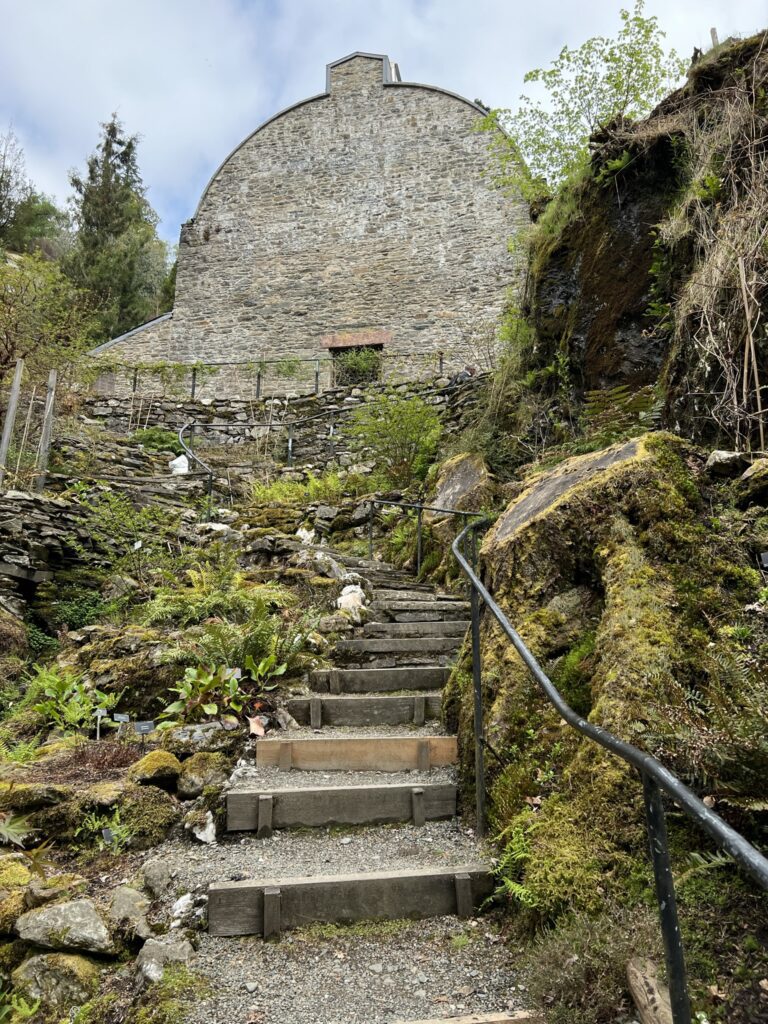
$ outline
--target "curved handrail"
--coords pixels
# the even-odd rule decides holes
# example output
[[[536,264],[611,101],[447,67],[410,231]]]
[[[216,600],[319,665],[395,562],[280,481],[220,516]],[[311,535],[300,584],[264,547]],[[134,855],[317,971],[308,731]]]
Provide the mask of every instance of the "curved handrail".
[[[585,719],[570,707],[534,657],[481,580],[467,557],[466,546],[471,533],[473,552],[476,546],[476,531],[490,522],[487,518],[479,522],[469,522],[452,543],[452,551],[471,586],[472,598],[472,631],[476,758],[483,792],[478,791],[478,809],[484,815],[484,785],[482,781],[482,701],[479,629],[479,597],[484,602],[547,698],[567,724],[637,769],[643,780],[647,822],[666,956],[674,1024],[689,1024],[691,1019],[688,999],[684,957],[677,918],[675,895],[670,865],[663,805],[660,794],[664,793],[764,888],[768,889],[768,859],[710,808],[673,773],[655,758]]]

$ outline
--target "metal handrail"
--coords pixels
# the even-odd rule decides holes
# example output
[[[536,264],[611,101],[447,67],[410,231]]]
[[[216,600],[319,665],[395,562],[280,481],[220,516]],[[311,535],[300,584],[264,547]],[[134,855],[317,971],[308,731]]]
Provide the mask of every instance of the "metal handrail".
[[[375,510],[376,506],[393,506],[406,509],[417,509],[417,554],[416,575],[420,575],[422,560],[422,526],[423,512],[427,511],[460,516],[466,518],[482,516],[481,512],[459,510],[426,505],[418,503],[400,502],[392,500],[374,499],[369,502],[369,518],[368,529],[369,559],[373,560],[373,535]]]
[[[662,791],[764,888],[768,889],[768,859],[713,811],[657,759],[585,719],[569,706],[508,620],[475,571],[477,529],[487,526],[491,520],[468,523],[452,543],[452,551],[471,586],[472,646],[475,735],[476,789],[478,831],[482,834],[485,828],[485,792],[483,762],[483,745],[482,670],[479,627],[481,598],[515,648],[542,691],[567,724],[636,768],[642,777],[646,814],[646,822],[664,943],[672,1013],[674,1024],[691,1024],[691,1014],[687,988],[685,960],[678,920],[674,884],[670,862],[665,813],[661,796]]]

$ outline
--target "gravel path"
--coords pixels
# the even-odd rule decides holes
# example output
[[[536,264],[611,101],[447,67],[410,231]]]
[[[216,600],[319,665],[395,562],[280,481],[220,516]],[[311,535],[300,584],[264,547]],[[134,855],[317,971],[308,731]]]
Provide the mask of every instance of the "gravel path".
[[[415,786],[432,783],[455,783],[457,779],[456,768],[449,766],[437,767],[425,772],[415,770],[403,772],[351,771],[300,771],[282,772],[276,767],[260,767],[250,764],[237,767],[231,777],[231,790],[262,788],[280,789],[309,788],[322,786],[347,788],[355,786],[401,784]]]
[[[256,938],[227,940],[227,952],[222,955],[221,942],[204,935],[194,968],[210,978],[215,996],[200,1003],[188,1018],[188,1024],[388,1024],[401,1018],[408,1020],[519,1008],[525,1004],[525,992],[518,988],[508,952],[488,920],[460,921],[452,917],[414,922],[396,922],[340,928],[316,927],[287,934],[279,945]]]
[[[410,824],[276,831],[270,839],[256,839],[250,834],[242,838],[228,838],[215,846],[193,849],[185,839],[168,842],[157,850],[175,874],[176,887],[191,890],[207,889],[209,882],[252,879],[258,880],[373,871],[388,871],[471,864],[484,859],[482,849],[471,831],[462,828],[457,821],[432,821],[419,828]]]

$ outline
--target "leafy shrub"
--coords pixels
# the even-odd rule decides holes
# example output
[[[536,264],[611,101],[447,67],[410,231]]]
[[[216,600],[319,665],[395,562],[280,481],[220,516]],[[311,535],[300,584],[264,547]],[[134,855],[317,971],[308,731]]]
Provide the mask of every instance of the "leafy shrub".
[[[626,979],[626,964],[633,956],[649,956],[658,963],[660,936],[655,910],[642,906],[629,909],[611,905],[599,918],[581,913],[559,923],[556,929],[544,932],[531,948],[524,967],[533,1004],[545,1012],[548,1024],[612,1024],[632,1007]]]
[[[135,831],[126,823],[121,821],[120,808],[116,806],[110,814],[100,814],[96,812],[86,813],[74,833],[75,837],[83,837],[89,846],[94,845],[100,852],[109,851],[115,854],[121,854],[130,843]],[[105,829],[110,829],[112,838],[108,839],[102,834]]]
[[[67,730],[89,727],[94,723],[96,709],[109,711],[116,706],[122,694],[107,694],[84,683],[80,677],[70,670],[52,668],[35,664],[29,678],[29,688],[25,703],[31,704],[31,710],[42,716],[47,725]]]
[[[335,377],[335,381],[338,385],[347,386],[368,383],[379,379],[382,365],[382,354],[379,350],[369,347],[351,348],[336,356],[333,363]]]
[[[267,619],[274,607],[284,604],[287,599],[286,592],[278,586],[253,582],[232,563],[223,566],[202,564],[185,572],[186,586],[165,586],[159,589],[155,597],[143,610],[143,622],[148,625],[177,623],[183,626],[197,624],[211,618],[218,618],[232,622],[249,622]]]
[[[41,627],[34,623],[26,623],[27,639],[29,650],[33,657],[40,658],[53,654],[59,647],[58,640],[44,631]]]
[[[272,678],[284,674],[287,667],[285,663],[277,665],[276,655],[272,654],[256,663],[250,655],[246,659],[245,671],[221,665],[213,668],[195,667],[188,668],[178,686],[169,688],[179,697],[163,710],[160,716],[162,727],[169,728],[177,724],[194,723],[229,714],[241,714],[249,702],[260,693],[275,689],[276,685],[269,682]],[[251,681],[250,686],[244,678],[246,672]]]
[[[141,445],[150,451],[171,452],[177,455],[182,454],[183,450],[177,434],[173,431],[156,426],[134,431],[130,438],[136,443]]]
[[[346,496],[355,497],[370,490],[370,484],[366,477],[355,474],[350,474],[342,479],[337,472],[328,472],[319,477],[309,473],[306,483],[279,478],[270,482],[254,481],[251,491],[251,500],[258,505],[270,504],[291,505],[298,506],[317,501],[332,502],[337,501]]]
[[[435,409],[418,397],[406,398],[393,394],[384,394],[356,409],[351,417],[346,429],[357,449],[372,456],[379,471],[393,487],[407,487],[418,480],[423,479],[435,455],[441,434],[441,421]]]

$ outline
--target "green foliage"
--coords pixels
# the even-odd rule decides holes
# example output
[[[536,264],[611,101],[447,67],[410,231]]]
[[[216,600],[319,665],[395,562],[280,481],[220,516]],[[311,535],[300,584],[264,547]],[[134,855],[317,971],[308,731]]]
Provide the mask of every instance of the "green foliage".
[[[176,623],[183,626],[197,624],[211,618],[220,618],[230,622],[241,623],[266,619],[274,607],[285,604],[287,597],[285,590],[279,586],[254,582],[238,569],[233,561],[223,565],[198,564],[184,573],[185,586],[162,586],[151,602],[143,609],[142,620],[146,625]]]
[[[424,478],[431,462],[434,458],[441,435],[441,421],[434,408],[418,397],[406,398],[391,393],[382,395],[365,403],[352,414],[346,430],[356,447],[374,458],[378,469],[387,482],[396,487],[406,487]]]
[[[269,482],[256,481],[252,484],[251,495],[252,502],[257,505],[274,504],[298,506],[314,502],[334,502],[348,496],[353,498],[370,490],[370,483],[364,476],[349,474],[343,478],[336,472],[331,471],[318,476],[309,473],[305,483],[285,479],[281,477]]]
[[[509,111],[492,111],[485,120],[484,127],[491,128],[503,127],[508,134],[507,138],[496,130],[492,136],[492,146],[499,159],[499,177],[503,183],[521,191],[526,199],[535,199],[554,190],[577,168],[586,164],[589,158],[588,141],[591,135],[618,120],[636,120],[646,116],[684,73],[685,64],[673,50],[666,54],[663,45],[664,35],[655,16],[644,17],[644,0],[636,0],[633,10],[620,10],[621,27],[615,39],[598,36],[589,39],[575,50],[565,46],[549,68],[529,70],[524,81],[538,85],[546,95],[546,100],[523,96],[520,108],[513,114]]]
[[[88,846],[94,846],[100,852],[107,851],[119,855],[128,847],[135,834],[134,829],[125,822],[121,821],[120,809],[118,805],[109,813],[88,812],[84,815],[80,824],[74,831],[75,837],[82,837],[82,841]],[[113,835],[111,840],[106,839],[103,834],[103,829],[109,829]]]
[[[59,644],[56,638],[49,635],[35,623],[26,623],[27,641],[30,653],[33,657],[38,658],[47,656],[55,652],[58,648]]]
[[[137,136],[126,136],[115,113],[109,121],[102,125],[102,135],[96,151],[88,160],[85,175],[75,172],[69,177],[74,193],[72,208],[77,231],[75,244],[66,261],[68,272],[76,283],[90,294],[99,319],[98,334],[101,339],[113,337],[146,321],[160,312],[164,284],[167,273],[167,249],[156,233],[157,217],[147,200],[137,161]]]
[[[88,344],[91,319],[83,292],[64,276],[58,265],[36,253],[8,260],[0,259],[0,382],[6,376],[18,358],[25,358],[29,372],[38,375],[71,362],[84,352]]]
[[[29,816],[16,814],[5,811],[0,811],[0,844],[13,844],[20,847],[23,846],[24,838],[34,830],[29,823]]]
[[[551,1024],[611,1024],[630,1010],[632,1005],[627,987],[626,964],[633,957],[650,957],[658,962],[660,951],[659,931],[655,911],[645,906],[626,908],[610,904],[597,916],[578,913],[558,923],[556,928],[544,932],[531,944],[523,965],[529,993],[534,1007],[544,1013]]]
[[[532,851],[529,834],[536,828],[536,821],[532,812],[524,812],[497,838],[505,844],[494,871],[497,881],[497,886],[494,894],[496,898],[504,897],[523,907],[531,909],[538,907],[536,896],[523,882],[526,867],[531,857]]]
[[[30,1003],[22,996],[13,993],[11,989],[3,987],[0,991],[0,1024],[17,1024],[21,1021],[28,1020],[36,1015],[40,1005],[39,998]]]
[[[162,452],[172,452],[177,455],[181,454],[183,450],[176,432],[156,426],[134,431],[131,437],[132,441],[143,446],[148,450]]]
[[[40,715],[48,726],[53,726],[66,731],[91,727],[95,722],[95,712],[99,709],[106,712],[112,710],[120,699],[121,694],[107,694],[84,683],[81,678],[70,669],[60,669],[34,664],[29,677],[27,703],[31,703],[31,710]]]
[[[637,433],[645,432],[659,421],[660,403],[655,387],[650,386],[632,390],[629,385],[623,384],[613,387],[586,392],[583,414],[583,429],[585,434],[601,446],[606,446]]]
[[[277,665],[275,655],[270,655],[256,663],[250,655],[246,659],[245,670],[255,685],[245,686],[241,669],[218,666],[214,668],[188,667],[178,687],[170,687],[171,691],[179,697],[165,708],[160,716],[163,728],[169,728],[175,725],[199,722],[229,714],[240,715],[258,692],[265,692],[275,689],[276,684],[271,684],[269,680],[284,673],[288,667],[284,664]]]
[[[179,513],[152,504],[137,509],[126,495],[110,491],[101,491],[92,498],[82,501],[84,525],[95,550],[112,552],[112,570],[131,576],[139,585],[140,595],[145,596],[150,591],[157,577],[166,571],[172,575],[178,574],[181,550],[178,540]],[[73,536],[71,543],[80,553],[85,562],[90,558],[90,550]]]
[[[40,740],[35,738],[28,740],[19,740],[11,745],[0,737],[0,762],[6,762],[16,764],[26,764],[35,760],[39,750]]]
[[[348,386],[368,383],[379,379],[381,373],[382,359],[382,353],[378,350],[370,347],[350,348],[336,356],[333,364],[336,385]]]
[[[592,705],[590,683],[594,666],[592,662],[596,644],[596,637],[594,631],[589,631],[559,662],[552,674],[553,681],[571,707],[581,715],[588,715]]]

